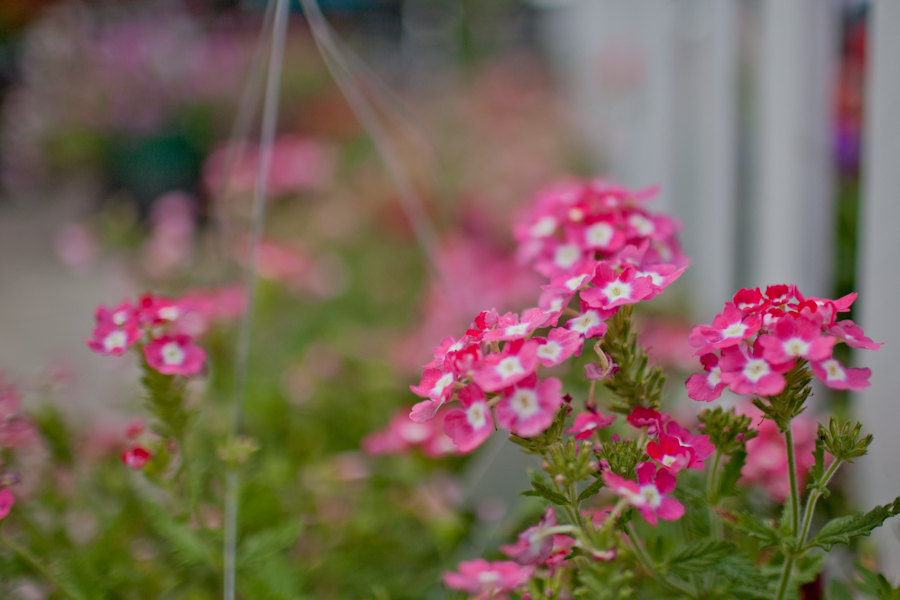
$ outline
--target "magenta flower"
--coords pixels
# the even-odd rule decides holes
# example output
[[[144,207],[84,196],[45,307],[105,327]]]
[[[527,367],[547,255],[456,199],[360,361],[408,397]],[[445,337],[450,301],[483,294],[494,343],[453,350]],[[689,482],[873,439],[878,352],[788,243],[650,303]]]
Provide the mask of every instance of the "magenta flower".
[[[564,432],[568,434],[575,434],[575,439],[580,440],[586,439],[592,436],[595,431],[608,427],[615,419],[615,415],[604,416],[596,412],[586,412],[577,415],[572,427]]]
[[[500,561],[490,562],[479,558],[472,561],[461,562],[458,566],[459,572],[445,572],[443,576],[444,584],[449,588],[463,591],[474,596],[480,600],[494,599],[501,600],[508,598],[508,593],[525,585],[530,579],[533,572],[533,567],[520,565],[512,561]]]
[[[795,365],[793,361],[782,363],[771,363],[762,356],[763,345],[756,345],[752,351],[742,342],[739,346],[730,346],[722,349],[720,365],[722,369],[721,380],[729,385],[731,391],[738,394],[747,395],[773,396],[781,392],[786,384],[783,374],[791,369]]]
[[[831,357],[833,346],[837,342],[837,338],[830,336],[823,336],[821,325],[805,317],[795,318],[788,316],[780,319],[776,322],[772,333],[759,336],[757,343],[763,347],[763,355],[766,360],[772,363],[782,363],[797,358],[802,358],[812,361],[821,361]]]
[[[13,495],[8,488],[0,489],[0,521],[7,516],[15,502]]]
[[[409,417],[415,421],[420,422],[433,418],[439,408],[450,399],[454,388],[453,385],[456,379],[453,373],[445,373],[438,369],[426,369],[423,374],[423,378],[418,386],[410,386],[411,391],[420,397],[430,399],[414,405]]]
[[[463,408],[449,411],[444,419],[444,431],[452,440],[460,452],[467,453],[480,446],[493,432],[493,420],[483,392],[474,384],[470,384],[458,391],[458,399]]]
[[[363,438],[361,445],[365,452],[372,455],[389,454],[399,454],[415,446],[421,446],[434,436],[434,421],[423,423],[416,422],[411,419],[407,410],[399,410],[394,415],[386,428],[370,433]]]
[[[700,401],[710,402],[720,397],[723,390],[727,387],[727,383],[723,382],[721,378],[722,371],[719,365],[719,357],[712,353],[708,353],[701,356],[701,363],[706,371],[706,374],[694,374],[689,377],[685,384],[688,391],[688,396],[692,399]]]
[[[488,355],[484,360],[481,368],[472,372],[472,378],[484,392],[495,392],[516,384],[534,373],[538,365],[537,350],[539,343],[534,340],[516,340],[506,343],[501,352]]]
[[[626,236],[620,224],[616,223],[615,219],[611,216],[604,217],[591,223],[586,223],[581,227],[569,229],[573,235],[577,235],[576,231],[582,232],[583,238],[580,242],[585,249],[594,250],[599,250],[609,253],[616,252],[624,246],[626,241]]]
[[[636,272],[635,277],[638,278],[649,277],[651,284],[651,291],[642,299],[649,300],[662,293],[664,289],[679,278],[681,274],[685,271],[686,267],[677,268],[674,264],[662,264],[650,265]]]
[[[751,338],[757,333],[761,325],[759,316],[753,315],[744,319],[740,311],[734,303],[728,302],[725,306],[723,313],[718,315],[714,318],[712,326],[702,325],[695,327],[688,339],[692,347],[700,349],[695,353],[699,355],[705,354],[714,348],[723,348],[733,346],[745,339]]]
[[[687,468],[702,470],[705,466],[703,461],[711,455],[715,451],[715,447],[710,441],[710,436],[702,434],[696,435],[692,434],[689,429],[680,427],[676,422],[670,421],[665,427],[666,433],[679,439],[682,445],[689,447],[693,450],[693,456]]]
[[[520,322],[518,313],[508,313],[498,318],[497,329],[485,333],[482,339],[486,342],[495,341],[510,341],[524,339],[536,329],[544,326],[548,320],[548,316],[539,308],[533,308],[525,311]]]
[[[554,508],[549,506],[538,524],[528,528],[519,534],[517,541],[513,544],[500,546],[500,551],[522,565],[540,565],[548,559],[554,546],[554,529],[558,521]]]
[[[733,298],[733,303],[745,316],[749,314],[754,313],[762,309],[766,303],[766,301],[759,288],[749,289],[745,288],[738,291]]]
[[[566,328],[582,335],[586,338],[602,337],[606,332],[608,328],[607,324],[604,322],[604,318],[609,318],[602,311],[591,308],[583,307],[582,312],[579,316],[571,318],[566,324]]]
[[[842,320],[831,325],[827,328],[830,334],[837,336],[851,347],[873,350],[878,350],[884,344],[875,342],[866,336],[862,329],[851,320]]]
[[[679,439],[672,435],[659,435],[659,442],[651,441],[647,444],[646,450],[647,454],[664,468],[674,475],[683,469],[689,468],[693,460],[694,450],[688,446],[682,445]]]
[[[678,520],[684,513],[684,507],[674,498],[667,496],[674,490],[676,483],[676,477],[664,469],[657,470],[652,462],[643,462],[636,467],[637,481],[627,480],[609,471],[605,471],[602,476],[605,484],[621,497],[627,500],[641,515],[650,525],[657,525],[658,519],[669,520]]]
[[[103,305],[98,305],[95,312],[96,323],[99,325],[110,323],[117,327],[121,328],[130,323],[136,325],[135,310],[130,301],[125,300],[118,305],[110,309]]]
[[[661,432],[663,425],[671,419],[670,415],[653,410],[649,408],[638,406],[633,409],[626,419],[629,424],[636,428],[640,429],[646,427],[648,428],[647,434],[651,437],[656,437]]]
[[[533,437],[543,432],[552,424],[555,412],[563,403],[561,392],[562,384],[559,379],[551,377],[539,382],[536,375],[532,375],[506,390],[504,397],[496,406],[497,423],[520,437]]]
[[[540,344],[536,351],[538,361],[546,367],[558,366],[573,355],[580,356],[583,346],[583,336],[578,332],[562,328],[555,328],[550,330],[546,338],[532,338]]]
[[[179,374],[187,376],[197,373],[202,369],[206,356],[205,351],[194,344],[188,335],[176,335],[174,336],[163,336],[152,341],[144,347],[144,355],[149,366],[164,374]]]
[[[871,369],[867,368],[848,368],[843,366],[837,359],[831,358],[820,362],[812,362],[811,364],[813,371],[820,380],[827,386],[833,389],[858,391],[866,388],[870,386],[869,379],[871,375]]]
[[[124,354],[127,349],[141,339],[143,333],[128,320],[121,326],[117,325],[110,319],[105,320],[95,327],[91,339],[85,341],[94,352],[105,355],[114,355],[118,356]]]
[[[151,453],[141,446],[135,445],[124,451],[121,457],[122,462],[130,468],[134,470],[141,470],[152,457]]]
[[[637,270],[629,264],[618,275],[608,262],[601,262],[598,266],[593,282],[596,287],[583,290],[580,294],[581,299],[589,306],[593,308],[611,309],[624,305],[636,303],[654,293],[652,279],[648,276],[639,276]]]

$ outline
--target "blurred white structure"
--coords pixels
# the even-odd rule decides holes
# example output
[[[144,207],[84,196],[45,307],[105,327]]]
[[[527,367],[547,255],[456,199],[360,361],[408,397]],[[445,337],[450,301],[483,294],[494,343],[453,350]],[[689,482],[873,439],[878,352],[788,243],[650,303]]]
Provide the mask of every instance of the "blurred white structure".
[[[886,503],[900,495],[900,438],[897,434],[897,425],[900,421],[900,399],[897,392],[897,366],[900,362],[900,320],[896,316],[900,303],[900,285],[897,278],[897,263],[900,258],[900,118],[900,3],[895,0],[875,0],[868,18],[868,46],[869,74],[865,115],[863,170],[864,191],[859,237],[861,251],[858,264],[861,325],[873,339],[887,343],[877,352],[864,352],[862,362],[873,370],[872,386],[857,396],[856,408],[860,420],[875,437],[869,456],[859,460],[858,487],[864,509]],[[900,577],[900,544],[896,517],[875,533],[885,570],[895,578]]]

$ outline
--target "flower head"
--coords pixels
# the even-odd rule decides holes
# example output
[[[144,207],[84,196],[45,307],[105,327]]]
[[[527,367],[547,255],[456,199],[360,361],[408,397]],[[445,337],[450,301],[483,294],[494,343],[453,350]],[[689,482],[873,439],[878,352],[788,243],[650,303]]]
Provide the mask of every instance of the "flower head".
[[[533,566],[524,566],[512,561],[498,561],[490,562],[479,558],[474,560],[461,562],[458,566],[458,572],[445,572],[443,576],[444,584],[449,588],[463,591],[476,596],[479,600],[496,599],[501,600],[507,598],[507,593],[512,591],[526,584],[533,574]]]
[[[504,390],[504,398],[496,405],[497,420],[499,425],[521,437],[533,437],[543,432],[552,424],[555,413],[563,403],[561,392],[562,384],[558,378],[550,377],[539,382],[535,374]]]
[[[204,350],[193,344],[192,339],[186,335],[177,335],[173,336],[163,336],[153,340],[144,347],[144,355],[148,365],[163,374],[177,374],[188,376],[199,372],[202,368],[206,358]]]
[[[663,468],[657,471],[653,463],[645,462],[636,466],[637,481],[627,480],[609,471],[605,471],[602,476],[605,484],[621,497],[627,500],[641,515],[650,525],[657,525],[658,519],[669,520],[678,520],[684,513],[684,507],[675,499],[667,496],[675,489],[676,477]]]
[[[152,457],[151,453],[143,447],[138,445],[134,445],[123,452],[121,458],[122,462],[130,468],[134,470],[141,470]]]
[[[596,412],[586,412],[577,415],[572,427],[564,432],[570,434],[575,434],[575,439],[580,440],[586,439],[592,436],[595,431],[608,427],[615,419],[615,415],[604,416]]]
[[[466,453],[470,452],[482,444],[494,431],[493,419],[483,392],[474,384],[470,384],[458,391],[458,398],[462,408],[449,411],[444,419],[443,430],[452,440],[461,453]]]

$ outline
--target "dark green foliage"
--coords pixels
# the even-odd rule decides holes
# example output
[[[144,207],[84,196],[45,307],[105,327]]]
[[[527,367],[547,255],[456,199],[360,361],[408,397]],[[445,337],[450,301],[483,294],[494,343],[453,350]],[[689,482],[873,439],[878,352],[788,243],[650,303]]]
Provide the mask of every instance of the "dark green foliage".
[[[877,507],[867,513],[859,513],[855,515],[840,517],[829,521],[810,542],[808,547],[819,547],[828,551],[836,544],[850,544],[851,540],[857,537],[867,536],[876,528],[881,526],[885,520],[900,513],[900,496],[891,504]]]
[[[636,465],[644,459],[644,452],[643,448],[639,447],[636,440],[630,439],[619,439],[621,440],[606,442],[596,453],[597,458],[607,462],[611,471],[616,474],[631,479],[634,475]]]
[[[778,545],[780,542],[780,532],[770,523],[754,515],[742,512],[735,515],[736,521],[729,520],[725,522],[733,528],[733,529],[762,542],[766,545]]]
[[[724,541],[700,540],[682,547],[668,557],[665,563],[659,566],[681,577],[691,573],[704,572],[717,564],[724,558],[735,552],[736,547],[733,543]]]
[[[736,414],[734,408],[725,409],[720,406],[713,409],[704,409],[698,416],[698,420],[703,426],[702,430],[704,434],[710,436],[710,441],[721,455],[729,455],[743,449],[746,442],[758,436],[758,430],[752,427],[752,420],[749,416]]]
[[[743,450],[735,450],[731,455],[724,467],[718,481],[718,488],[715,497],[709,499],[710,503],[716,504],[721,498],[738,495],[739,492],[737,482],[741,476],[741,471],[745,463],[747,453]]]
[[[542,497],[555,504],[562,506],[569,506],[570,502],[565,496],[555,491],[545,484],[538,481],[531,481],[531,485],[535,490],[522,492],[521,495],[530,496],[537,496]]]
[[[858,422],[852,425],[849,421],[841,424],[832,416],[827,428],[820,425],[819,430],[819,439],[823,442],[825,450],[837,459],[847,462],[852,463],[852,459],[865,455],[868,447],[873,441],[873,435],[860,436],[862,425]]]

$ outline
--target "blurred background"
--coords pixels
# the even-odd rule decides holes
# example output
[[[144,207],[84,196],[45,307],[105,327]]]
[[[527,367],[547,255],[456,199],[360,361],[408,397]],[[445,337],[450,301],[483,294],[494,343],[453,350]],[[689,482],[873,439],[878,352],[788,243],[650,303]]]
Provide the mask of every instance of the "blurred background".
[[[867,507],[900,493],[900,438],[893,433],[900,411],[896,400],[900,239],[900,118],[900,3],[884,0],[323,0],[319,4],[347,48],[342,50],[360,90],[378,106],[397,157],[437,234],[432,251],[443,282],[432,281],[389,176],[319,53],[299,6],[292,6],[266,231],[260,257],[263,315],[255,337],[250,421],[275,422],[287,412],[310,420],[300,455],[330,456],[357,448],[361,435],[387,422],[386,412],[413,399],[404,391],[438,339],[455,333],[483,308],[514,309],[534,303],[536,280],[515,265],[509,224],[539,188],[560,177],[602,175],[632,187],[662,186],[653,210],[670,212],[683,221],[682,240],[693,266],[660,302],[647,333],[679,369],[693,370],[685,334],[694,323],[708,322],[739,287],[794,282],[807,295],[835,298],[858,291],[852,318],[886,347],[863,362],[874,370],[872,388],[854,398],[837,394],[819,402],[854,412],[877,438],[872,455],[860,461],[858,503]],[[85,346],[94,307],[149,288],[169,293],[222,287],[233,281],[245,255],[256,155],[253,146],[240,155],[227,186],[221,183],[242,91],[258,70],[253,59],[266,8],[264,0],[1,0],[0,22],[0,369],[34,391],[45,381],[63,382],[53,400],[68,418],[90,430],[121,427],[135,412],[134,365],[93,356]],[[498,460],[492,449],[462,480],[472,490]],[[333,406],[361,388],[363,417]],[[893,527],[885,527],[881,541],[895,546],[886,555],[900,569],[900,548]],[[427,492],[417,509],[439,514],[445,507]],[[472,518],[494,518],[487,500]],[[500,482],[496,500],[519,484]],[[451,299],[441,292],[447,285],[461,291]]]

